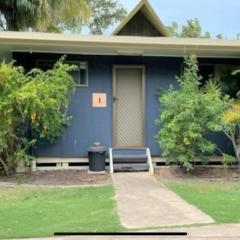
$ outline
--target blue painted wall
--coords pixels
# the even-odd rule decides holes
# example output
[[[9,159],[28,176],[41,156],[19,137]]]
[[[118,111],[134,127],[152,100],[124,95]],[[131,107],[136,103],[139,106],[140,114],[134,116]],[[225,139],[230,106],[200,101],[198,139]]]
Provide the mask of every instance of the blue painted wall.
[[[174,76],[179,75],[182,59],[178,58],[150,57],[133,57],[111,56],[96,56],[70,55],[66,60],[72,60],[87,61],[89,69],[89,86],[76,89],[75,93],[71,96],[71,100],[68,112],[72,117],[70,124],[64,131],[64,135],[53,144],[45,143],[39,144],[35,152],[37,156],[46,157],[86,157],[88,148],[94,142],[99,141],[107,147],[111,147],[112,141],[112,66],[115,64],[144,64],[146,68],[146,90],[145,129],[145,140],[146,146],[150,147],[153,155],[157,155],[161,154],[160,148],[154,138],[160,127],[155,125],[155,121],[158,117],[160,112],[158,98],[156,95],[158,89],[168,88],[169,84],[178,85]],[[14,53],[13,56],[17,61],[17,63],[23,65],[27,69],[33,67],[38,59],[58,59],[61,55],[51,54],[40,54]],[[107,93],[107,108],[92,108],[92,92],[103,92]],[[214,136],[210,135],[226,150],[226,145],[230,145],[223,134],[214,134]]]

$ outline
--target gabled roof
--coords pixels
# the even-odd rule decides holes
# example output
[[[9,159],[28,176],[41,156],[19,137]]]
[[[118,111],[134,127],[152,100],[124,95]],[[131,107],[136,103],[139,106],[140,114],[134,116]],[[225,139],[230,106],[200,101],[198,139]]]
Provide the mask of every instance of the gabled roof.
[[[166,28],[154,10],[149,3],[148,0],[141,0],[138,5],[134,8],[117,28],[113,31],[112,35],[118,35],[118,34],[134,17],[137,13],[142,12],[144,15],[149,21],[162,35],[163,36],[169,36],[169,35]]]

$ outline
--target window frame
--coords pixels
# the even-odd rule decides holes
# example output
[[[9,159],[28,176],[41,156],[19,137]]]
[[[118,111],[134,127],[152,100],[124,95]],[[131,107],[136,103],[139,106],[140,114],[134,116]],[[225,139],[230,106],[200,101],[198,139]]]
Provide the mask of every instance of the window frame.
[[[77,84],[76,82],[75,86],[78,87],[88,87],[89,80],[88,67],[88,62],[86,61],[76,61],[66,60],[68,61],[64,61],[64,63],[76,65],[78,65],[80,71],[81,67],[81,64],[83,64],[87,67],[83,69],[87,70],[86,71],[86,83],[84,84],[79,84],[81,83]]]
[[[233,71],[239,69],[240,69],[240,63],[239,65],[235,64],[217,64],[216,67],[216,77],[219,78],[220,78],[222,73],[223,73],[223,71],[229,70]]]
[[[78,87],[88,87],[89,83],[89,76],[88,71],[89,67],[88,66],[88,62],[86,61],[85,61],[68,60],[64,61],[64,63],[69,64],[77,65],[79,67],[79,71],[81,68],[81,64],[83,64],[87,67],[83,69],[86,69],[86,83],[84,84],[76,83],[75,81],[75,86]],[[41,67],[40,63],[45,63],[47,66],[49,63],[49,66],[53,66],[56,62],[57,60],[38,59],[36,62],[36,66],[40,68]]]

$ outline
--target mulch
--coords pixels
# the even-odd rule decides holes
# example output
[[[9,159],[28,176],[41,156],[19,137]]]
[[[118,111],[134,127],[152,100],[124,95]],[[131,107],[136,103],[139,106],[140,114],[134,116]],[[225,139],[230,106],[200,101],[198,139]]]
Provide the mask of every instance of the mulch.
[[[111,183],[111,179],[109,173],[103,174],[89,174],[87,170],[59,170],[55,171],[41,171],[29,173],[24,173],[13,175],[9,177],[5,177],[0,175],[0,182],[8,183],[25,184],[37,185],[56,186],[97,185],[102,185],[106,184]],[[188,179],[186,178],[194,179],[192,178],[201,179],[210,179],[215,180],[219,179],[234,180],[240,180],[240,168],[238,167],[225,168],[220,166],[196,166],[193,171],[187,172],[178,166],[166,166],[155,169],[155,177],[162,179]]]
[[[89,174],[88,171],[84,170],[59,170],[55,171],[42,171],[30,173],[23,173],[7,177],[0,176],[0,181],[3,182],[10,183],[25,184],[40,185],[57,186],[86,185],[100,185],[110,183],[111,181],[110,175],[106,173],[107,174]]]
[[[234,180],[240,180],[240,168],[238,167],[231,167],[227,168],[222,166],[196,166],[193,170],[188,172],[178,166],[171,166],[165,167],[161,167],[160,168],[155,170],[155,175],[159,178],[174,178],[178,179],[178,178],[182,179],[188,178],[207,179],[211,179],[215,180],[219,179]]]

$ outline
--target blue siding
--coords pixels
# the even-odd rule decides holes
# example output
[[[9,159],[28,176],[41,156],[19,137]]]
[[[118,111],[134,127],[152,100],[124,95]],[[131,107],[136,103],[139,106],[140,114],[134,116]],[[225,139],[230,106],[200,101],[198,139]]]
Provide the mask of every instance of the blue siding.
[[[71,100],[68,112],[72,117],[70,124],[64,131],[64,135],[53,144],[45,143],[39,144],[36,150],[36,155],[43,157],[86,157],[88,148],[94,141],[99,141],[108,148],[112,143],[112,66],[115,64],[143,64],[146,68],[146,73],[145,80],[146,89],[145,128],[145,142],[147,147],[150,147],[153,155],[158,155],[162,153],[154,137],[159,129],[155,122],[159,115],[159,103],[156,94],[158,89],[166,89],[170,84],[175,85],[177,84],[175,76],[179,75],[182,59],[178,58],[150,57],[137,57],[105,56],[89,56],[73,55],[68,57],[69,60],[88,61],[89,71],[89,86],[76,89],[75,93],[71,96]],[[27,68],[31,68],[38,59],[58,59],[61,55],[14,53],[14,58],[18,60],[17,62]],[[92,92],[103,92],[107,93],[107,108],[92,108]],[[219,143],[227,150],[226,138],[222,135],[215,135]]]
[[[146,66],[146,112],[145,121],[146,127],[145,125],[146,133],[145,131],[146,137],[146,145],[151,148],[151,153],[154,155],[159,155],[160,151],[159,146],[155,139],[155,135],[156,135],[160,127],[155,124],[155,120],[159,117],[160,111],[158,96],[156,94],[158,90],[168,88],[170,84],[176,85],[176,81],[175,76],[179,74],[179,68],[180,64],[178,60],[170,59],[155,59],[155,61],[150,61]]]
[[[63,135],[55,144],[51,145],[45,143],[38,147],[37,152],[37,156],[82,157],[87,155],[87,150],[93,142],[99,141],[106,146],[111,146],[111,106],[112,108],[111,99],[112,92],[111,74],[108,61],[100,61],[95,58],[91,58],[88,62],[89,68],[89,87],[77,87],[75,93],[71,96],[71,100],[68,113],[72,118],[69,125],[65,130]],[[103,92],[107,93],[107,108],[92,108],[92,92]]]

